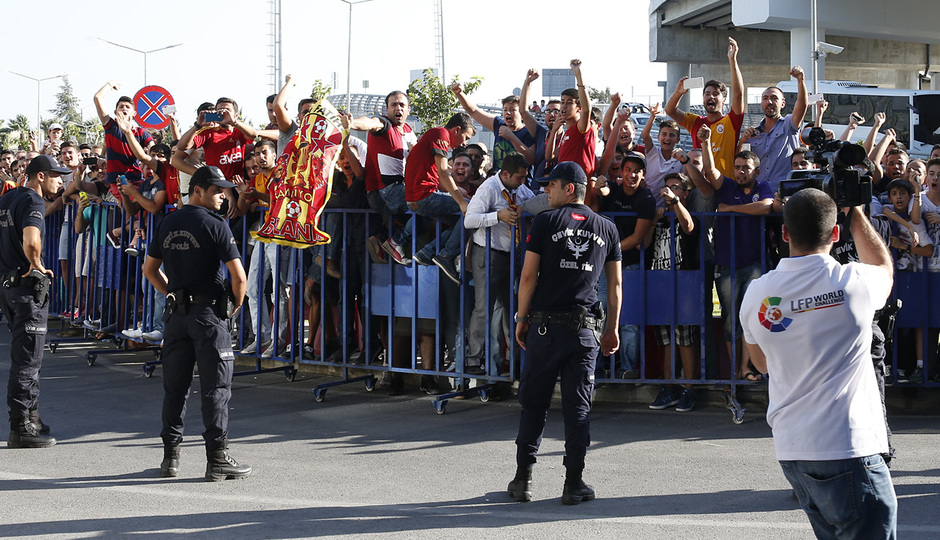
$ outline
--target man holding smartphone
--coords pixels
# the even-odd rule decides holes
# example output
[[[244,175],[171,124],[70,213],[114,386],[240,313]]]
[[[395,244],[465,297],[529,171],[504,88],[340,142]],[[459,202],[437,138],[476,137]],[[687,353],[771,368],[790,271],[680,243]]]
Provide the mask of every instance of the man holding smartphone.
[[[739,48],[737,42],[729,36],[728,58],[732,77],[732,94],[731,111],[726,115],[722,113],[727,97],[727,88],[723,82],[712,80],[704,83],[703,100],[707,116],[701,116],[680,110],[678,106],[680,99],[690,90],[686,85],[690,78],[683,76],[665,107],[664,112],[689,132],[693,139],[693,148],[701,148],[701,142],[697,135],[701,126],[707,126],[711,131],[711,144],[716,166],[723,176],[734,177],[734,165],[738,136],[742,126],[744,110],[746,103],[743,78],[737,60]]]

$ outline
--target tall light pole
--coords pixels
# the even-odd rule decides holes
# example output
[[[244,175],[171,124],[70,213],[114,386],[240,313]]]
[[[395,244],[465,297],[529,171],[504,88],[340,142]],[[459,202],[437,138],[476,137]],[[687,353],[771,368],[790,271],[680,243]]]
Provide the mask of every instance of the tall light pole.
[[[181,43],[175,44],[151,50],[145,51],[114,42],[101,38],[97,39],[115,46],[126,49],[143,54],[144,60],[144,86],[147,86],[147,56],[148,54],[180,46],[183,44]]]
[[[350,108],[351,94],[351,43],[352,21],[352,9],[354,5],[369,2],[374,0],[360,0],[355,2],[348,0],[339,0],[348,4],[349,8],[348,39],[347,62],[347,88],[346,111],[351,114]]]
[[[62,74],[54,76],[38,79],[30,76],[15,72],[9,71],[10,73],[35,81],[37,84],[37,133],[41,132],[40,107],[40,93],[41,83],[45,81],[50,80],[57,78],[65,77],[68,74]]]

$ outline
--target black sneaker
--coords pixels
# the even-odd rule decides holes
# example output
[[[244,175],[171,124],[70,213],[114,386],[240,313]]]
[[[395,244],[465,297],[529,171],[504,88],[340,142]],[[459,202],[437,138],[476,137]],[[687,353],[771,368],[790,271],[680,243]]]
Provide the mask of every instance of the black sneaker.
[[[595,493],[592,487],[584,483],[582,479],[574,484],[565,483],[563,490],[562,503],[566,505],[575,505],[595,499]]]
[[[439,386],[433,376],[429,375],[423,375],[420,382],[419,389],[423,392],[429,395],[440,395],[442,392]]]
[[[455,258],[449,257],[443,257],[439,255],[435,255],[432,259],[433,263],[439,267],[444,274],[456,284],[461,284],[461,278],[455,263]]]

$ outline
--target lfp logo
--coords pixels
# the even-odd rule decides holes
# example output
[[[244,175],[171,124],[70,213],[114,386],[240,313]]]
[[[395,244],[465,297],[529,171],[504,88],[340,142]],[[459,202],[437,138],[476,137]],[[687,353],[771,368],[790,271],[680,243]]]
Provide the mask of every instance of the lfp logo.
[[[779,297],[766,297],[763,301],[758,314],[760,324],[772,332],[783,332],[792,323],[793,319],[784,316],[779,306],[782,299]]]

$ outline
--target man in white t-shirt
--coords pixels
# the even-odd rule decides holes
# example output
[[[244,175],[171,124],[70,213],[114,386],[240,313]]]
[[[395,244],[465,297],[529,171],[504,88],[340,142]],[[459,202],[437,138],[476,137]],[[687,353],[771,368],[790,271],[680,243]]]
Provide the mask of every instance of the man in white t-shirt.
[[[839,238],[835,203],[822,191],[805,188],[790,198],[784,208],[783,239],[789,243],[790,257],[782,260],[776,269],[750,283],[743,299],[740,318],[751,360],[757,369],[770,375],[767,420],[772,428],[777,459],[819,538],[896,538],[897,501],[889,471],[881,455],[888,450],[885,423],[870,355],[872,315],[887,301],[893,282],[893,263],[886,247],[858,207],[851,210],[850,225],[860,262],[841,265],[829,255],[833,242]]]

